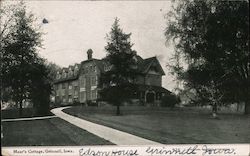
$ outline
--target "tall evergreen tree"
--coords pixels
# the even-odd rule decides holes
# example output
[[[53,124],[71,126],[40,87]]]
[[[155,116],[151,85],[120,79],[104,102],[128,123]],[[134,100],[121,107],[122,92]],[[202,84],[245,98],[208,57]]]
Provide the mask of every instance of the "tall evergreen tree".
[[[127,34],[123,32],[119,25],[119,20],[116,18],[110,32],[107,36],[107,45],[104,47],[107,52],[106,60],[110,67],[110,70],[104,73],[101,77],[101,84],[102,84],[104,88],[102,91],[102,96],[105,96],[107,100],[111,102],[117,106],[117,115],[121,114],[120,113],[120,106],[122,102],[128,98],[128,94],[129,90],[128,86],[127,86],[134,75],[134,70],[133,66],[135,63],[133,59],[135,52],[131,49],[133,45],[130,41],[130,39],[131,33]]]
[[[46,80],[47,74],[43,68],[44,64],[44,60],[38,56],[37,52],[37,48],[41,46],[41,33],[38,27],[35,26],[35,16],[31,13],[27,13],[25,5],[22,2],[18,4],[11,6],[6,5],[5,8],[1,8],[1,19],[6,20],[1,22],[1,60],[1,88],[3,92],[7,87],[11,92],[11,99],[15,101],[19,108],[20,117],[22,114],[23,103],[25,99],[34,99],[34,92],[41,91],[43,90],[43,87],[47,86]],[[40,90],[35,90],[34,88],[40,85]],[[49,93],[50,91],[50,87],[47,87]]]
[[[235,1],[214,1],[186,0],[184,1],[175,1],[172,11],[168,13],[167,19],[168,23],[165,34],[167,39],[168,40],[172,39],[175,44],[175,53],[174,57],[175,63],[172,68],[178,79],[184,81],[187,88],[194,90],[198,96],[199,102],[203,102],[205,104],[211,104],[215,113],[217,112],[217,107],[219,103],[245,102],[245,112],[246,114],[250,113],[250,66],[249,43],[249,0]],[[189,66],[186,68],[180,65],[180,60],[184,61]]]

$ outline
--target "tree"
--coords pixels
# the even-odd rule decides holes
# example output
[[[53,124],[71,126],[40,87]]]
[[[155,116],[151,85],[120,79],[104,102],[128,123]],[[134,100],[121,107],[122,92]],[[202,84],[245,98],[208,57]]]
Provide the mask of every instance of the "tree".
[[[48,86],[44,77],[47,77],[45,70],[44,60],[38,56],[37,52],[37,48],[42,46],[41,43],[41,37],[42,33],[38,30],[40,29],[35,25],[35,16],[31,13],[27,13],[25,6],[22,2],[16,5],[7,5],[1,9],[1,19],[4,19],[1,24],[1,63],[1,90],[5,90],[7,87],[11,92],[11,97],[19,107],[19,111],[20,117],[22,114],[22,105],[24,100],[29,99],[34,99],[35,91],[37,94],[40,90],[42,92],[45,87],[50,93],[50,87]],[[41,89],[35,89],[39,85]],[[41,96],[41,94],[36,96],[36,98]],[[36,105],[36,103],[33,104]]]
[[[31,74],[32,85],[31,87],[30,98],[32,101],[34,105],[35,110],[37,115],[46,115],[49,113],[50,103],[50,97],[52,89],[52,85],[51,82],[53,81],[51,76],[49,73],[51,72],[51,68],[47,68],[49,64],[45,64],[45,62],[43,59],[41,62],[37,64],[33,64],[33,67],[30,72]]]
[[[245,0],[239,1],[212,1],[186,0],[184,1],[175,1],[173,8],[167,15],[167,27],[165,33],[167,41],[172,40],[175,45],[175,53],[173,58],[174,62],[171,66],[174,73],[179,80],[184,81],[184,85],[188,88],[194,90],[198,97],[197,99],[205,104],[211,104],[215,114],[217,111],[217,105],[241,101],[245,102],[245,113],[250,114],[250,77],[249,79],[250,69],[249,42],[249,1]],[[186,66],[184,65],[179,62],[185,62]]]
[[[133,45],[132,43],[131,45],[130,39],[131,33],[127,34],[123,32],[119,25],[119,20],[116,18],[114,23],[109,34],[108,36],[107,34],[107,44],[105,47],[106,52],[107,50],[107,55],[105,59],[108,64],[110,65],[111,69],[103,74],[102,73],[101,79],[101,83],[104,87],[102,91],[101,92],[102,97],[112,103],[116,105],[117,107],[117,115],[121,114],[120,113],[120,107],[121,103],[125,101],[128,98],[127,93],[129,88],[127,86],[134,75],[134,71],[133,66],[135,62],[134,62],[133,58],[135,54],[135,52],[131,49]]]
[[[56,90],[54,87],[54,83],[56,79],[57,71],[61,70],[61,67],[57,65],[56,64],[51,62],[45,61],[45,65],[47,70],[46,71],[46,72],[48,76],[49,77],[47,77],[51,87],[52,87],[51,94],[50,93],[51,98],[55,98],[56,94],[55,92]]]

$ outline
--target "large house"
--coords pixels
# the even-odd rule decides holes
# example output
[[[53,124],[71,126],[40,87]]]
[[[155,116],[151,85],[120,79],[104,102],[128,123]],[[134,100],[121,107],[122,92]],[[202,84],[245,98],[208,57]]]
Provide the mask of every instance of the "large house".
[[[87,52],[88,60],[83,61],[79,64],[72,65],[67,68],[63,68],[57,72],[57,76],[54,84],[56,95],[55,102],[64,105],[70,104],[74,102],[86,103],[88,101],[96,102],[100,97],[99,92],[97,92],[101,89],[98,83],[99,83],[100,75],[112,69],[108,62],[103,59],[96,59],[91,57],[93,52],[90,48]],[[145,104],[157,104],[160,100],[164,94],[169,94],[169,91],[162,87],[162,76],[165,74],[159,62],[156,57],[146,58],[148,59],[143,59],[139,56],[137,54],[134,58],[136,62],[136,74],[134,78],[131,83],[134,90],[134,97],[130,97],[135,101]]]

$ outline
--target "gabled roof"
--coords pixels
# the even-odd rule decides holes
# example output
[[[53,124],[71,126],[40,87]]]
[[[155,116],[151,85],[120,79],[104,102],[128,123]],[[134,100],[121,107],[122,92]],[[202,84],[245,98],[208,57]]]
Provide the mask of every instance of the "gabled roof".
[[[94,61],[97,67],[100,71],[101,73],[105,72],[104,69],[105,64],[106,66],[107,60],[106,58],[100,59],[102,60],[92,58],[84,61],[83,61],[79,64],[70,65],[68,68],[65,68],[65,67],[60,70],[59,69],[59,73],[63,73],[61,72],[64,71],[67,73],[70,67],[72,70],[74,74],[75,72],[75,68],[77,65],[78,69],[78,73],[76,74],[71,75],[70,77],[64,78],[59,79],[55,80],[55,84],[56,83],[73,80],[77,79],[81,70],[81,69],[85,63],[92,61]],[[152,57],[145,59],[141,58],[139,55],[135,55],[135,59],[137,63],[137,73],[142,74],[146,74],[150,71],[149,70],[153,63],[156,63],[157,68],[159,71],[161,75],[165,75],[165,74],[157,58],[156,57]]]
[[[98,59],[93,58],[91,59],[87,59],[89,60],[82,61],[80,65],[81,65],[81,67],[82,69],[82,65],[83,65],[88,62],[93,61],[94,61],[98,69],[102,72],[104,71],[103,66],[104,66],[103,61]]]
[[[67,68],[65,67],[58,71],[61,75],[64,70],[67,74],[70,68],[71,68],[73,72],[73,74],[69,77],[57,79],[54,81],[55,85],[57,83],[68,81],[74,80],[78,78],[79,74],[79,68],[80,64],[75,63],[77,64],[71,65]],[[78,72],[75,76],[74,72],[76,65],[78,68]]]
[[[157,63],[158,68],[159,68],[162,75],[165,75],[165,73],[160,64],[157,58],[155,57],[152,57],[145,59],[139,64],[138,65],[138,71],[141,73],[147,73],[151,66],[153,62]]]

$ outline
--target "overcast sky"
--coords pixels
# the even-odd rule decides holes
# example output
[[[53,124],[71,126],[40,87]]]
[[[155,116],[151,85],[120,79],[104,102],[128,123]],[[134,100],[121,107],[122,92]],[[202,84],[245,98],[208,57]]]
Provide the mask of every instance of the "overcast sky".
[[[127,33],[132,33],[131,38],[132,43],[134,43],[133,49],[137,51],[142,58],[157,56],[166,74],[163,78],[163,86],[171,91],[175,85],[174,85],[172,77],[168,74],[168,69],[166,68],[166,64],[173,52],[173,47],[170,45],[166,46],[164,34],[164,30],[166,26],[166,19],[164,19],[164,15],[170,10],[171,5],[171,1],[127,1],[125,2],[117,1],[41,1],[26,1],[26,4],[29,10],[33,12],[41,23],[43,18],[47,19],[48,23],[42,25],[42,31],[46,34],[43,36],[43,40],[44,49],[41,49],[39,53],[47,59],[63,67],[76,63],[79,63],[87,58],[86,51],[91,48],[93,51],[93,58],[103,58],[106,54],[104,47],[106,44],[105,35],[110,32],[110,30],[116,16],[120,19],[120,27]]]

